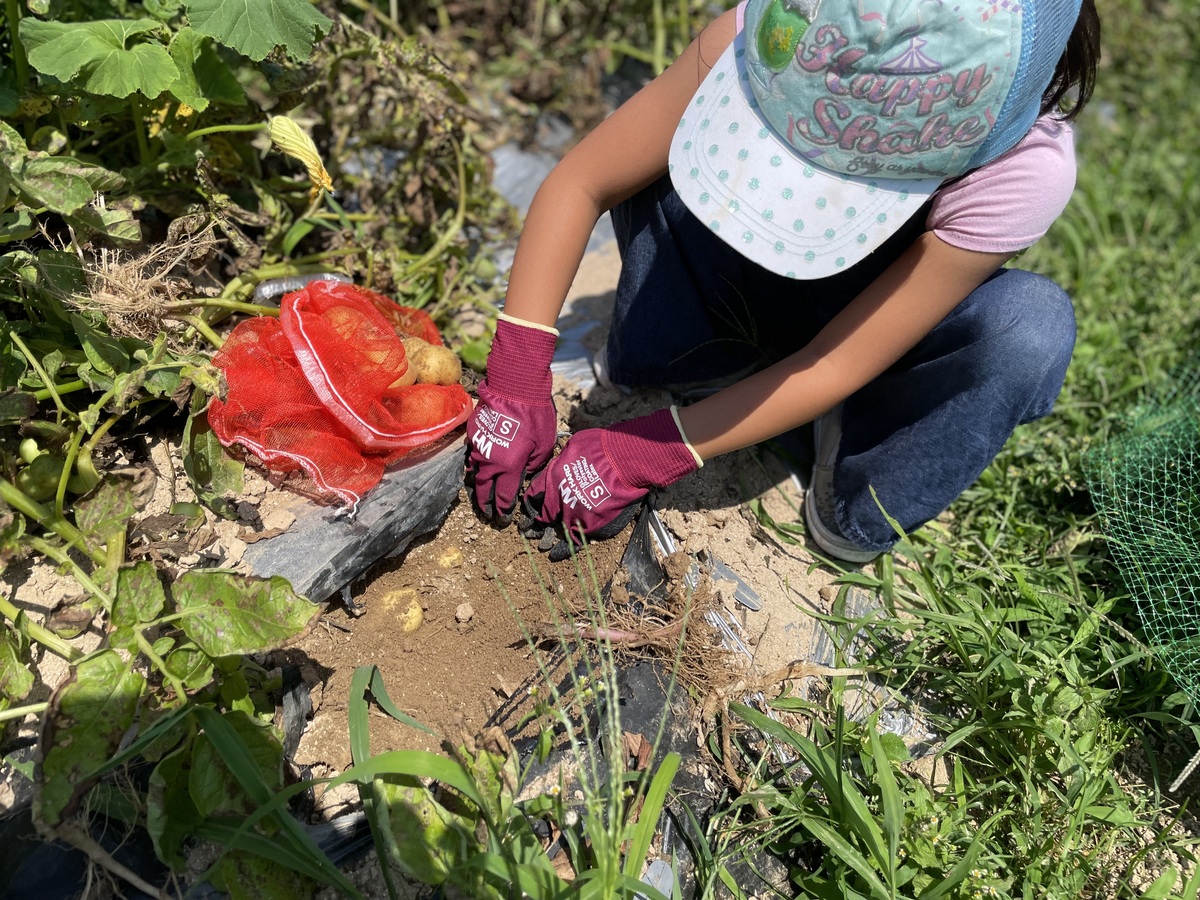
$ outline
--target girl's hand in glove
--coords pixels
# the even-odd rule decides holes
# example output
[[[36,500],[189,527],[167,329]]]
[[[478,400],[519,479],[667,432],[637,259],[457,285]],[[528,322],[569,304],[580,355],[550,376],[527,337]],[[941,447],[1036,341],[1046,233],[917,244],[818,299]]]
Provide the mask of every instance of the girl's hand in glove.
[[[533,479],[526,493],[525,508],[533,519],[533,529],[559,526],[564,537],[550,549],[550,561],[562,560],[581,545],[583,537],[604,538],[616,535],[635,515],[638,503],[653,487],[664,487],[699,468],[703,463],[687,441],[672,408],[604,428],[583,430],[572,437],[558,456]]]
[[[526,474],[542,467],[553,455],[557,434],[557,416],[552,397],[552,378],[550,367],[558,332],[554,329],[502,315],[498,322],[485,378],[478,387],[479,400],[467,424],[468,454],[467,460],[468,484],[477,507],[487,519],[503,524],[510,522]]]

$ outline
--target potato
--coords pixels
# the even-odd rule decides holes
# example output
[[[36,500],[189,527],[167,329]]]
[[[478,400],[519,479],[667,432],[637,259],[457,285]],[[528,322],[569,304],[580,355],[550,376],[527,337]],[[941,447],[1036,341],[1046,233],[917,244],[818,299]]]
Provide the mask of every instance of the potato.
[[[417,356],[417,383],[451,385],[459,382],[462,374],[462,367],[460,359],[454,351],[442,346],[429,345]]]
[[[412,633],[420,627],[423,621],[424,611],[416,590],[412,588],[404,588],[390,591],[381,598],[384,610],[395,614],[404,633]]]
[[[443,346],[432,345],[422,339],[414,337],[402,337],[411,370],[415,370],[416,383],[447,385],[458,383],[462,373],[461,361],[453,351]]]
[[[401,335],[401,341],[411,365],[411,363],[422,350],[430,346],[428,342],[421,338],[413,336]]]
[[[406,359],[407,367],[404,373],[389,385],[389,389],[406,387],[416,383],[417,377],[417,369],[413,362],[412,357],[406,355]]]

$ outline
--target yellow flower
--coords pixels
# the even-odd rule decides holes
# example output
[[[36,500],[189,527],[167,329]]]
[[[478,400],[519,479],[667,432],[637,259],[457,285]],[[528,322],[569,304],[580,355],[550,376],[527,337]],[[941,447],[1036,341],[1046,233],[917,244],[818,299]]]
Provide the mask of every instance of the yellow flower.
[[[324,166],[314,142],[294,121],[284,116],[275,116],[270,119],[269,133],[271,140],[282,152],[299,160],[306,168],[313,187],[313,195],[322,190],[334,193],[332,181]]]

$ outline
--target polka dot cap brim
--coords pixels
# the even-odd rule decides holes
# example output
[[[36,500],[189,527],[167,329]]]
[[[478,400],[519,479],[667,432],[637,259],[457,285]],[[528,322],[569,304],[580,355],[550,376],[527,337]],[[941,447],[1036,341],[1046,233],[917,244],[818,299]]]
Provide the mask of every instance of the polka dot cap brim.
[[[802,280],[822,278],[852,266],[876,249],[917,211],[941,183],[941,179],[888,179],[845,176],[823,169],[817,160],[800,159],[782,136],[761,121],[740,75],[739,58],[744,52],[744,31],[736,38],[701,85],[679,124],[670,149],[670,174],[681,199],[712,231],[748,258],[774,273]]]

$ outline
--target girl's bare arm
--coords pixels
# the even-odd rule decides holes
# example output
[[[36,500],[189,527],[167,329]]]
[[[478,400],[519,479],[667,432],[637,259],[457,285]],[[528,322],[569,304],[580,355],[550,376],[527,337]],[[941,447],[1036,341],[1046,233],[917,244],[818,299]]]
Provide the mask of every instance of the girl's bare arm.
[[[511,271],[505,306],[508,315],[550,326],[555,323],[584,253],[588,239],[599,216],[666,173],[671,140],[679,122],[700,83],[734,37],[736,26],[734,11],[728,11],[712,22],[670,67],[621,106],[568,153],[539,187],[526,217]]]
[[[970,293],[1009,258],[1008,254],[982,253],[953,247],[931,233],[925,233],[891,266],[844,309],[802,350],[722,391],[680,411],[680,422],[697,453],[704,459],[757,443],[816,418],[874,379],[908,351]]]

